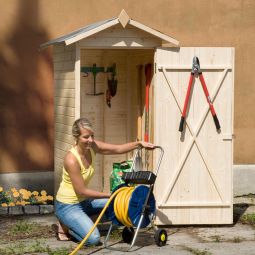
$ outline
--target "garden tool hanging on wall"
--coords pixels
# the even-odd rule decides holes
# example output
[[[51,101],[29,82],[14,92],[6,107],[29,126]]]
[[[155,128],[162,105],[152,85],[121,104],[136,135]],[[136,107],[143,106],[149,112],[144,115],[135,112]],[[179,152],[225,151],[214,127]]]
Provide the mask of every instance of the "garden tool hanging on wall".
[[[214,122],[217,130],[220,130],[220,124],[218,119],[212,102],[206,85],[202,72],[200,68],[200,63],[198,57],[195,56],[193,59],[192,72],[191,70],[190,78],[186,95],[184,106],[182,113],[182,115],[179,127],[179,131],[182,132],[186,116],[187,109],[190,97],[190,95],[194,81],[195,74],[196,75],[198,75],[205,95],[210,108],[211,113],[213,117]]]
[[[150,64],[146,64],[145,67],[145,76],[146,80],[145,97],[145,126],[144,141],[147,142],[149,141],[149,94],[150,86],[152,75],[152,65]]]
[[[116,64],[113,64],[113,66],[107,68],[107,73],[110,73],[111,75],[110,80],[108,77],[108,87],[106,93],[106,102],[109,108],[110,106],[111,108],[111,98],[115,96],[117,91],[117,80],[115,79],[116,73]]]
[[[152,76],[152,63],[151,65],[150,63],[145,65],[145,77],[146,81],[145,96],[145,123],[144,140],[145,142],[149,142],[149,95],[151,82]],[[145,152],[145,168],[148,169],[149,165],[149,152],[147,149]]]
[[[97,93],[96,90],[96,77],[98,73],[103,72],[104,74],[104,67],[97,67],[94,63],[92,67],[81,67],[81,72],[85,73],[85,77],[87,77],[89,73],[92,73],[93,75],[94,86],[94,90],[93,93],[87,93],[87,95],[98,96],[98,95],[102,95],[105,93],[101,92]]]

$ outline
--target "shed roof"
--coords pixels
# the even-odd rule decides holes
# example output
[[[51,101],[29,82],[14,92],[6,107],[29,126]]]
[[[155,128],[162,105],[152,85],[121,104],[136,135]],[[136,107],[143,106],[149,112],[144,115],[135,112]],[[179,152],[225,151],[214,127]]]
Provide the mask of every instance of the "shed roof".
[[[65,43],[65,45],[69,45],[76,42],[95,34],[101,31],[120,23],[124,29],[128,23],[129,24],[133,26],[151,34],[158,38],[162,39],[163,42],[170,43],[177,46],[179,45],[179,41],[167,35],[149,27],[143,24],[131,19],[124,10],[122,10],[119,16],[114,18],[101,21],[94,23],[84,27],[65,35],[42,44],[40,46],[42,49],[48,47],[48,46],[60,43]]]

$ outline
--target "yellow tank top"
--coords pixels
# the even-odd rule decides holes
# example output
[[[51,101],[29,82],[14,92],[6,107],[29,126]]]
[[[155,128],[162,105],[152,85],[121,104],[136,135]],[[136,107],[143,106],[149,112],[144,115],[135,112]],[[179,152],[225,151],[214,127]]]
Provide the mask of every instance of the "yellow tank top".
[[[64,167],[63,166],[62,179],[59,189],[56,196],[56,199],[60,202],[68,204],[73,204],[78,203],[86,199],[85,197],[77,195],[74,190],[70,177],[68,173]],[[90,149],[92,160],[91,165],[87,168],[85,168],[82,162],[79,154],[75,148],[74,146],[70,151],[75,157],[79,163],[82,177],[84,180],[85,185],[87,186],[90,180],[94,174],[95,154],[93,150],[94,149]]]

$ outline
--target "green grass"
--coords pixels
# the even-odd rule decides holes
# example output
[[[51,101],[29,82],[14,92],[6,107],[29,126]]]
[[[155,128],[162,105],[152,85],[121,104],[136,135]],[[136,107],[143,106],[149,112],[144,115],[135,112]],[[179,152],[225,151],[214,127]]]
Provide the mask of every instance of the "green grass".
[[[117,229],[113,231],[112,231],[109,238],[114,240],[118,240],[122,238],[122,230],[121,229]]]
[[[61,248],[51,249],[48,247],[47,253],[49,254],[47,255],[66,255],[70,254],[71,250],[72,251],[71,247],[70,249],[65,248]]]
[[[206,249],[202,250],[191,248],[190,247],[186,247],[186,249],[190,252],[195,255],[212,255],[212,253]]]
[[[242,216],[240,220],[241,220],[242,223],[249,224],[255,227],[255,213],[251,213],[253,214],[246,214]]]
[[[18,220],[6,228],[6,232],[2,239],[6,242],[1,242],[0,251],[0,255],[18,255],[33,254],[42,253],[50,255],[68,255],[74,249],[70,246],[71,247],[52,248],[47,245],[46,244],[43,238],[52,235],[48,228],[37,223],[33,222],[31,223],[25,220]],[[29,238],[29,242],[27,241]]]
[[[67,255],[72,251],[72,247],[66,248],[57,248],[53,249],[51,248],[43,242],[37,240],[28,245],[27,243],[21,242],[17,242],[7,245],[9,246],[4,247],[0,247],[0,254],[3,255],[21,255],[35,253],[41,253],[43,252],[48,254],[49,255]]]
[[[233,242],[235,243],[239,243],[243,240],[238,236],[237,236],[233,238]]]
[[[214,235],[216,236],[212,236],[213,241],[216,242],[220,242],[221,240],[220,236],[218,235]]]
[[[250,194],[239,196],[235,196],[238,197],[242,197],[251,198],[255,198],[255,194],[249,193]]]
[[[47,251],[47,247],[42,244],[41,242],[37,241],[35,242],[34,242],[29,245],[26,244],[28,243],[18,242],[17,242],[10,244],[7,246],[3,248],[1,246],[0,250],[0,254],[3,255],[22,255],[28,253],[41,252],[45,252]]]
[[[28,223],[27,221],[23,220],[18,220],[17,223],[10,228],[9,233],[13,235],[22,234],[22,233],[26,235],[29,234],[30,234],[37,230],[38,226],[38,224],[34,223]]]

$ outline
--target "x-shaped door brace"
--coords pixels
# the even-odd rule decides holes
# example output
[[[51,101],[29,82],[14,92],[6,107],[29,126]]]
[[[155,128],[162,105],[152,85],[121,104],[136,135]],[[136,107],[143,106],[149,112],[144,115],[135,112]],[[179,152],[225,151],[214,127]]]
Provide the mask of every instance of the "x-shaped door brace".
[[[195,143],[202,159],[206,167],[208,173],[221,200],[221,203],[195,203],[197,204],[192,203],[184,204],[178,202],[178,206],[191,206],[191,207],[198,206],[229,206],[231,203],[223,203],[223,199],[220,191],[219,186],[214,178],[212,173],[211,168],[206,160],[206,155],[203,150],[197,138],[199,132],[208,114],[210,107],[206,105],[195,132],[194,131],[191,126],[188,119],[186,119],[186,123],[192,137],[176,169],[173,177],[162,199],[159,203],[159,207],[173,207],[177,206],[176,204],[167,204],[166,202],[171,193],[179,175],[187,159],[193,145]],[[182,113],[181,105],[178,99],[177,95],[166,74],[166,69],[170,69],[165,67],[159,67],[158,69],[162,71],[169,87],[176,103],[181,113]],[[216,85],[216,89],[212,94],[211,100],[214,101],[222,85],[227,72],[232,67],[224,67],[221,75]]]

